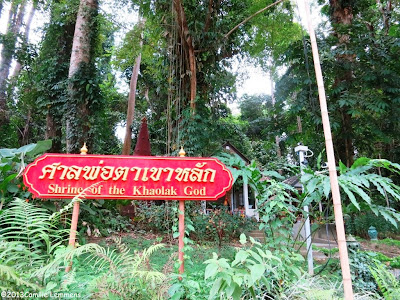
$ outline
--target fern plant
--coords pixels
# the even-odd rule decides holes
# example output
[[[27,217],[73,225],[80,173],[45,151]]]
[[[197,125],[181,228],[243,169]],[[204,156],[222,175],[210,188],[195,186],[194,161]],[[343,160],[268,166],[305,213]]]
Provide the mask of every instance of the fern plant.
[[[49,278],[56,274],[60,269],[62,265],[66,266],[73,260],[83,259],[80,263],[96,269],[99,276],[91,284],[89,289],[95,299],[109,299],[112,295],[118,297],[118,299],[162,299],[168,288],[168,283],[166,275],[161,272],[153,270],[149,263],[149,257],[156,251],[163,247],[163,244],[154,245],[140,253],[135,251],[132,255],[127,246],[121,242],[121,238],[113,238],[117,249],[106,248],[94,243],[89,243],[78,247],[74,249],[68,247],[57,252],[55,258],[51,263],[36,271],[34,275],[43,278]],[[63,287],[60,288],[66,288],[66,282],[67,278],[64,278]]]
[[[27,268],[38,268],[48,263],[54,250],[63,243],[66,239],[68,232],[67,230],[58,229],[54,221],[55,215],[51,215],[46,209],[38,207],[17,197],[0,216],[0,241],[4,247],[9,251],[3,251],[0,257],[2,262],[7,264],[12,261],[16,270],[23,270]],[[8,249],[13,249],[19,251],[12,251]]]
[[[400,299],[400,283],[392,273],[382,264],[375,263],[375,266],[369,266],[370,271],[374,278],[378,287],[379,291],[383,296],[387,300],[391,300]]]
[[[0,215],[0,267],[2,270],[0,273],[0,282],[2,287],[12,290],[21,287],[27,287],[36,290],[40,289],[39,284],[43,282],[43,278],[37,277],[34,275],[36,271],[46,265],[53,259],[56,249],[66,242],[68,237],[68,230],[58,228],[59,221],[61,212],[51,214],[48,210],[34,205],[19,198],[15,198]],[[71,205],[67,205],[65,209],[69,209]]]

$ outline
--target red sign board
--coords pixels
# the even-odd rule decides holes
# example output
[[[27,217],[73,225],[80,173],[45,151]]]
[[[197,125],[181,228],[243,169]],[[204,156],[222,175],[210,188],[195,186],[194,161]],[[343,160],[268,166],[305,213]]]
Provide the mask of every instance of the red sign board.
[[[50,154],[44,154],[28,166],[24,173],[24,183],[35,196],[42,198],[72,198],[83,191],[88,199],[125,199],[148,200],[216,200],[224,195],[232,187],[233,177],[229,169],[217,159],[212,158],[171,157],[137,156],[96,155]]]

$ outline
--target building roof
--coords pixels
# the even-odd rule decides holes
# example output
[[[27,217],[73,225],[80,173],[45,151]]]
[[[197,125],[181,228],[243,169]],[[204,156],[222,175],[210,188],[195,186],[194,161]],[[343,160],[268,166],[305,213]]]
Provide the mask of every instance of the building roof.
[[[283,181],[285,183],[292,186],[293,187],[297,189],[301,189],[302,188],[302,184],[299,177],[297,176],[292,176],[288,178]]]
[[[246,162],[246,164],[249,164],[251,161],[243,154],[234,146],[229,142],[225,142],[223,145],[223,148],[228,151],[232,153],[237,154],[240,158]]]

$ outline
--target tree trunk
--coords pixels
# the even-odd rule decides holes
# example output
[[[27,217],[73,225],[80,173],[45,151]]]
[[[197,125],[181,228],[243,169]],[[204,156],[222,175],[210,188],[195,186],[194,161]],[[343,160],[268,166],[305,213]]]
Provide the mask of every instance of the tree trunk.
[[[34,3],[29,13],[28,19],[26,23],[24,36],[23,39],[24,40],[23,43],[26,44],[28,44],[31,25],[34,15],[36,11],[36,7],[35,3]],[[12,77],[17,77],[19,74],[22,67],[22,65],[20,61],[17,61],[14,70]]]
[[[126,129],[123,147],[122,151],[122,155],[130,155],[132,139],[132,126],[134,118],[135,104],[135,99],[137,83],[141,60],[141,54],[139,54],[136,60],[134,65],[130,82],[130,90],[129,94],[127,114]]]
[[[350,107],[345,105],[340,109],[341,124],[341,128],[336,137],[335,138],[336,142],[335,144],[339,159],[349,167],[353,164],[354,160],[353,132],[351,116],[349,112]],[[349,33],[339,33],[336,28],[340,27],[343,28],[347,26],[349,30],[353,20],[353,10],[351,5],[349,2],[338,0],[330,0],[330,13],[331,21],[333,26],[334,34],[338,39],[338,47],[346,48],[350,38]],[[344,85],[347,87],[351,86],[353,75],[351,68],[343,69],[343,72],[338,72],[335,80],[333,86],[334,87],[338,85]],[[353,55],[344,54],[336,56],[337,64],[341,66],[351,65],[354,59]],[[332,97],[336,102],[339,98],[335,99]]]
[[[62,149],[61,139],[62,135],[62,127],[61,118],[55,116],[54,112],[52,110],[49,106],[46,118],[46,124],[45,139],[51,139],[52,141],[52,147],[50,150],[51,153],[60,153]]]
[[[90,144],[88,140],[90,127],[89,126],[89,118],[90,112],[88,99],[79,99],[79,93],[83,93],[74,86],[74,80],[90,63],[92,47],[91,49],[92,39],[94,38],[92,32],[96,29],[91,27],[93,20],[93,13],[97,12],[98,8],[98,4],[97,0],[81,0],[80,3],[75,28],[68,77],[70,81],[68,89],[70,96],[70,113],[66,121],[66,137],[67,153],[77,153],[84,142]]]
[[[12,58],[15,52],[15,48],[17,39],[17,35],[20,29],[24,15],[25,9],[26,1],[18,2],[20,1],[13,1],[11,5],[6,32],[4,36],[3,47],[1,54],[0,73],[0,125],[8,124],[9,120],[9,114],[7,106],[7,90],[8,78],[10,71],[11,66]]]
[[[276,100],[274,90],[274,83],[272,79],[272,77],[273,79],[272,72],[270,73],[271,93],[271,98],[273,107],[275,107]],[[277,157],[280,158],[282,157],[282,155],[279,143],[280,139],[278,135],[276,136],[275,137],[275,143],[276,147]],[[274,115],[274,121],[276,124],[276,115]]]
[[[67,91],[57,88],[68,77],[69,63],[75,28],[75,21],[77,17],[77,12],[70,12],[67,16],[63,16],[64,12],[59,11],[57,7],[60,1],[55,1],[51,7],[50,18],[50,22],[42,43],[38,60],[44,70],[42,76],[47,79],[44,83],[42,95],[45,100],[47,108],[45,137],[52,140],[52,147],[49,152],[58,153],[62,152],[63,131],[62,129],[65,112]],[[63,21],[60,26],[60,19]]]
[[[177,20],[179,28],[179,31],[181,38],[185,43],[188,50],[187,59],[189,63],[190,77],[190,108],[194,114],[196,109],[196,104],[195,102],[196,98],[197,86],[197,72],[195,51],[192,38],[190,34],[186,17],[183,5],[181,0],[174,0],[174,8],[177,16]]]

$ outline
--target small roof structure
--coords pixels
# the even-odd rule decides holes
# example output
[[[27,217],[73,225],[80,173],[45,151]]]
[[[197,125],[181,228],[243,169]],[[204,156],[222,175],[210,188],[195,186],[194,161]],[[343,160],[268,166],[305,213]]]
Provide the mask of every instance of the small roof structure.
[[[299,176],[292,176],[282,181],[285,183],[292,186],[293,187],[299,190],[303,189],[302,188],[302,184]]]
[[[249,164],[251,161],[243,154],[234,146],[228,141],[223,144],[223,148],[229,152],[232,153],[236,154],[246,162],[246,164]]]

